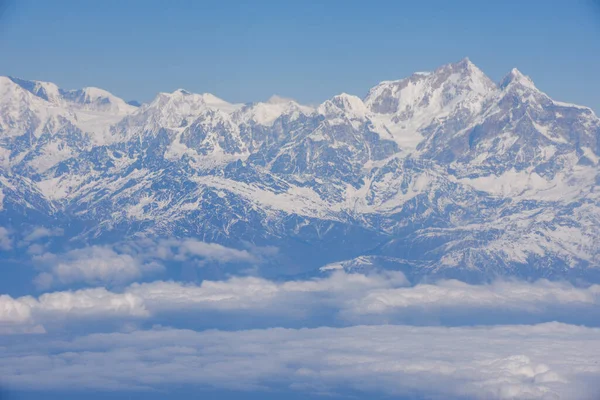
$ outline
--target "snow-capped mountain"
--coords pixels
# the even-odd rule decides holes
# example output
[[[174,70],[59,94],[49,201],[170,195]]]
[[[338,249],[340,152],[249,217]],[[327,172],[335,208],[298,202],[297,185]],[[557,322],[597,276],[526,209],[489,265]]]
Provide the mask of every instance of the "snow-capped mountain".
[[[231,104],[210,94],[195,94],[182,90],[160,94],[151,102],[135,107],[105,91],[93,87],[69,92],[50,83],[0,77],[0,226],[17,229],[16,223],[64,224],[71,243],[127,239],[140,236],[195,236],[207,241],[238,245],[245,243],[277,245],[286,265],[296,272],[336,261],[339,268],[395,267],[417,276],[434,274],[482,279],[500,274],[539,277],[593,275],[600,266],[600,121],[590,108],[558,102],[536,88],[531,79],[514,69],[497,85],[467,59],[428,72],[378,84],[363,98],[343,93],[313,108],[276,96],[263,103]]]

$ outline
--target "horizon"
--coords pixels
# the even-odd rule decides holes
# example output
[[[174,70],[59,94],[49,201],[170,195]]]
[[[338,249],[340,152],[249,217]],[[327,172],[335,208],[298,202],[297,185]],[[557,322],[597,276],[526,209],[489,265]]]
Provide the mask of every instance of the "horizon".
[[[181,87],[195,93],[212,93],[233,103],[264,101],[274,94],[306,104],[319,104],[341,92],[352,93],[360,97],[378,82],[401,79],[416,71],[429,71],[467,56],[496,83],[514,66],[529,76],[549,97],[600,110],[600,86],[592,76],[600,67],[600,9],[594,1],[536,1],[521,3],[514,0],[497,4],[462,1],[450,6],[441,1],[431,0],[420,4],[380,1],[366,9],[360,2],[329,2],[325,4],[287,5],[267,0],[250,5],[229,3],[180,2],[166,6],[158,1],[107,2],[102,5],[66,0],[51,5],[30,0],[18,2],[6,0],[0,32],[0,51],[13,56],[0,63],[0,74],[31,80],[52,82],[63,88],[100,87],[127,101],[149,102],[158,92],[170,92]]]
[[[383,83],[398,82],[419,74],[430,74],[446,66],[459,64],[465,61],[469,62],[478,69],[498,87],[501,85],[502,81],[515,71],[530,79],[539,91],[547,94],[543,88],[539,88],[536,83],[535,78],[522,71],[517,67],[512,68],[498,80],[494,80],[483,70],[467,56],[458,61],[446,63],[428,71],[416,71],[406,76],[397,79],[385,80],[380,81],[370,88],[363,94],[358,94],[342,91],[324,100],[320,103],[303,103],[296,99],[291,97],[283,96],[277,93],[271,94],[267,99],[250,101],[245,103],[238,103],[230,101],[217,93],[205,92],[194,92],[182,87],[177,88],[169,92],[157,92],[149,101],[143,102],[136,99],[129,99],[120,97],[114,93],[98,86],[94,85],[76,88],[64,88],[52,81],[44,81],[29,79],[25,77],[10,75],[0,75],[8,78],[38,83],[47,83],[55,85],[61,90],[72,91],[90,89],[97,89],[106,91],[112,95],[130,104],[136,102],[141,106],[152,102],[161,94],[172,94],[182,91],[188,94],[210,95],[215,97],[230,104],[239,104],[248,105],[260,103],[269,103],[275,101],[292,101],[301,105],[315,108],[334,97],[345,94],[357,97],[364,100],[370,90]],[[595,112],[597,111],[590,106],[583,104],[570,103],[590,108]],[[554,101],[563,102],[561,99],[557,99],[550,96]]]

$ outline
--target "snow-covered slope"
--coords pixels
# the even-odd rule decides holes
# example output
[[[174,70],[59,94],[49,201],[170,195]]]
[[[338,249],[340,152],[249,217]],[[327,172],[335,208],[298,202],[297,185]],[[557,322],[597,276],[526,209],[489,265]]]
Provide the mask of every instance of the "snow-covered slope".
[[[0,226],[28,220],[32,210],[50,221],[70,221],[72,241],[116,240],[139,235],[192,236],[231,245],[248,243],[276,245],[296,271],[335,261],[350,260],[337,265],[398,267],[413,275],[435,274],[485,279],[501,273],[528,276],[577,276],[600,269],[600,165],[600,121],[589,108],[557,102],[536,88],[531,79],[514,69],[497,85],[467,59],[424,73],[417,73],[403,80],[383,82],[371,89],[364,99],[343,93],[315,107],[302,106],[293,100],[275,97],[264,103],[231,104],[210,94],[194,94],[182,90],[160,94],[151,102],[136,108],[100,89],[65,91],[49,83],[0,78],[0,182],[2,203]]]
[[[21,88],[29,92],[39,99],[45,100],[37,104],[38,112],[42,109],[52,109],[59,112],[68,114],[72,123],[83,132],[89,135],[91,141],[95,144],[103,144],[111,142],[109,127],[120,120],[125,116],[134,112],[137,108],[127,103],[123,100],[102,89],[91,87],[75,90],[63,90],[53,83],[37,81],[29,81],[11,77],[3,79],[9,79]]]

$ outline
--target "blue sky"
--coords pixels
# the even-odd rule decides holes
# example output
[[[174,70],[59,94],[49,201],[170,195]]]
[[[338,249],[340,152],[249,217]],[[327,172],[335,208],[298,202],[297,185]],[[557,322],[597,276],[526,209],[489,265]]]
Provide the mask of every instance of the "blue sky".
[[[96,2],[63,0],[51,2],[13,0],[7,7],[0,30],[0,74],[52,81],[67,89],[93,85],[104,88],[126,99],[149,100],[159,91],[172,91],[180,87],[196,92],[210,92],[230,101],[245,102],[262,100],[276,94],[295,98],[303,102],[317,103],[343,91],[363,96],[369,88],[381,80],[399,79],[415,71],[428,70],[467,56],[496,82],[514,66],[533,78],[538,87],[557,99],[587,105],[600,111],[600,84],[596,72],[600,70],[600,9],[591,0],[573,1],[378,1],[367,3],[356,1],[299,2],[262,1],[252,2],[153,1],[114,1]]]

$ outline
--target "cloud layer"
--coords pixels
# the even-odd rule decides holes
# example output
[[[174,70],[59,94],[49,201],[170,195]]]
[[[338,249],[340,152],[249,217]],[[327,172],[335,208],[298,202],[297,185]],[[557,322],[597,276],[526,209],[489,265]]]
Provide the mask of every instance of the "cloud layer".
[[[167,390],[172,387],[232,389],[241,391],[274,390],[316,394],[337,395],[352,392],[411,398],[450,399],[592,399],[600,390],[595,378],[600,374],[600,322],[600,285],[576,286],[567,282],[499,280],[486,285],[472,285],[453,280],[412,285],[401,272],[376,270],[358,273],[335,270],[312,279],[280,281],[253,276],[233,276],[223,280],[206,280],[199,284],[165,281],[129,283],[160,273],[167,262],[188,262],[200,267],[208,263],[237,263],[255,266],[276,255],[276,248],[235,249],[191,239],[177,240],[145,240],[108,246],[93,246],[57,254],[46,251],[49,246],[40,245],[35,257],[41,272],[36,278],[39,287],[74,286],[81,288],[20,297],[0,295],[0,334],[7,344],[0,346],[0,376],[3,384],[17,390]],[[28,241],[37,245],[55,233],[42,229],[30,231]],[[8,231],[0,231],[0,247],[4,236],[13,245]],[[99,285],[88,289],[81,285]]]
[[[466,327],[355,326],[346,328],[274,329],[230,332],[163,329],[83,336],[70,341],[44,341],[17,343],[0,349],[0,375],[9,387],[45,390],[49,389],[82,388],[100,390],[160,388],[170,385],[196,385],[241,390],[255,390],[267,387],[316,393],[342,393],[347,390],[422,398],[531,399],[591,399],[600,389],[595,379],[600,373],[600,329],[551,323],[532,326]]]
[[[231,263],[260,264],[268,254],[264,248],[235,249],[212,243],[207,243],[193,239],[167,239],[156,241],[144,239],[131,243],[102,246],[98,245],[75,249],[58,254],[47,252],[37,244],[30,248],[30,254],[37,254],[33,258],[39,269],[43,271],[35,278],[35,283],[40,289],[76,284],[116,286],[135,281],[147,275],[162,271],[166,261],[192,261],[197,267],[209,263]],[[42,227],[33,230],[24,240],[32,241],[51,236],[56,233]],[[0,247],[3,242],[3,231],[0,230]]]
[[[37,261],[47,266],[47,271],[38,275],[35,282],[39,288],[47,288],[57,285],[67,285],[82,282],[95,285],[106,284],[112,285],[126,283],[139,278],[146,273],[162,270],[162,266],[156,262],[151,261],[147,262],[130,254],[118,253],[111,248],[102,246],[92,246],[81,249],[72,250],[64,254],[58,255],[49,253],[36,257]]]
[[[47,293],[36,298],[29,296],[14,298],[7,296],[0,297],[0,324],[6,333],[17,326],[20,333],[24,326],[44,326],[50,330],[56,321],[101,318],[144,320],[161,323],[164,318],[173,316],[190,317],[182,320],[202,321],[205,315],[221,316],[226,321],[234,315],[243,315],[247,318],[265,316],[271,317],[266,326],[294,326],[293,321],[315,326],[315,317],[321,317],[318,323],[336,326],[363,324],[397,323],[419,325],[464,325],[514,323],[528,324],[555,320],[564,322],[598,326],[600,319],[600,286],[576,287],[569,283],[542,281],[531,283],[516,281],[499,281],[485,285],[471,285],[452,280],[411,286],[400,272],[381,272],[368,275],[338,271],[328,276],[317,279],[279,282],[256,277],[234,277],[221,281],[205,281],[198,285],[164,281],[132,284],[121,291],[109,291],[106,287]],[[215,318],[213,327],[217,327],[219,318]]]

